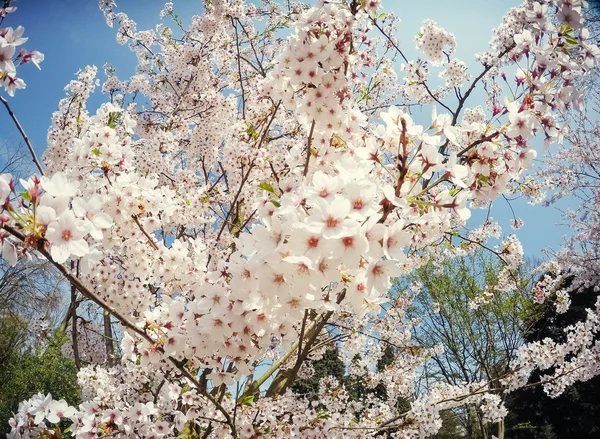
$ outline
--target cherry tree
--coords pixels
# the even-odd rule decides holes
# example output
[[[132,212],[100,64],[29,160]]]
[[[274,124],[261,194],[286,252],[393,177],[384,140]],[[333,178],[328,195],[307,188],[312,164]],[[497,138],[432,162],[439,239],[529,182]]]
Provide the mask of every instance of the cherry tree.
[[[598,285],[599,256],[598,252],[600,219],[594,206],[600,198],[598,183],[600,176],[599,170],[600,156],[598,137],[600,130],[598,123],[588,116],[582,116],[567,136],[571,147],[561,147],[546,160],[546,166],[538,173],[552,194],[545,202],[548,206],[567,196],[575,197],[580,203],[577,211],[570,209],[563,212],[563,217],[575,232],[554,256],[553,260],[542,267],[550,271],[544,289],[539,290],[540,300],[553,292],[551,285],[557,286],[572,277],[574,285],[569,286],[569,290],[575,291],[579,288],[592,288]]]
[[[86,298],[118,322],[122,334],[120,362],[83,366],[78,374],[84,403],[75,408],[44,394],[23,402],[11,422],[13,439],[58,431],[65,421],[74,437],[370,437],[383,431],[396,438],[428,437],[441,427],[440,411],[467,403],[480,406],[487,421],[500,422],[506,414],[499,395],[527,385],[531,371],[553,367],[557,372],[538,384],[558,393],[571,382],[598,374],[598,347],[592,342],[600,320],[597,311],[570,333],[569,342],[560,346],[547,342],[523,346],[501,385],[481,382],[437,386],[415,395],[415,375],[435,351],[413,348],[407,296],[388,294],[392,279],[420,267],[432,258],[441,261],[485,247],[495,252],[504,264],[496,290],[511,289],[511,273],[520,263],[523,250],[515,236],[508,236],[493,250],[486,239],[502,236],[497,224],[489,220],[471,231],[465,227],[473,208],[487,207],[497,197],[519,191],[537,202],[542,198],[542,184],[527,174],[536,155],[535,140],[542,137],[546,145],[562,141],[568,129],[557,116],[583,106],[583,93],[572,84],[594,68],[599,50],[587,40],[580,0],[529,0],[509,11],[492,35],[489,51],[476,55],[477,69],[455,57],[455,36],[430,20],[414,31],[421,60],[408,60],[394,34],[400,20],[393,12],[383,13],[380,0],[319,1],[315,4],[205,0],[205,12],[185,27],[168,2],[163,9],[161,23],[153,30],[142,30],[110,0],[99,1],[109,26],[117,27],[117,42],[130,45],[139,62],[135,75],[123,81],[108,67],[101,89],[110,98],[92,114],[86,103],[100,82],[92,65],[80,71],[53,115],[42,165],[30,150],[40,173],[16,183],[8,173],[0,176],[2,257],[12,262],[35,253],[48,259],[71,284],[73,299]],[[290,387],[309,359],[317,358],[334,343],[348,363],[348,372],[374,387],[384,382],[387,398],[350,401],[343,385],[331,377],[321,381],[317,403],[290,392]],[[25,42],[22,28],[0,29],[0,77],[9,96],[24,85],[16,76],[17,64],[42,61],[42,54],[15,50]],[[417,125],[409,113],[415,105],[432,109],[428,126]],[[485,106],[470,106],[469,97],[478,86],[488,91]],[[384,372],[375,367],[387,347],[393,347],[394,359]],[[397,399],[410,398],[410,411],[398,412]],[[0,10],[2,19],[15,9],[9,6]],[[27,142],[16,116],[2,100]],[[441,81],[431,78],[435,68]]]

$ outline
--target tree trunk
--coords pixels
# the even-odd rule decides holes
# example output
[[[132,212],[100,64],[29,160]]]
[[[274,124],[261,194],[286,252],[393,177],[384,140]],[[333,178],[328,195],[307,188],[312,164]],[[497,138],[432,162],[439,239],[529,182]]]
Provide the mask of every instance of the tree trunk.
[[[105,345],[107,360],[107,364],[111,367],[114,363],[114,349],[112,329],[110,315],[105,309],[104,314],[104,327]]]
[[[504,439],[505,429],[505,425],[504,420],[501,420],[498,424],[498,436],[497,434],[498,439]]]

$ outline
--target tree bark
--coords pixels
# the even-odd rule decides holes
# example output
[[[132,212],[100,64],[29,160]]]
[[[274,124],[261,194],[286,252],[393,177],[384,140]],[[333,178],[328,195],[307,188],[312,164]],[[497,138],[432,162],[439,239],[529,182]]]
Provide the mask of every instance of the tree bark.
[[[505,433],[505,425],[504,420],[501,420],[498,424],[498,439],[504,439]]]
[[[107,360],[107,364],[111,367],[114,363],[114,349],[112,329],[109,311],[104,310],[103,317],[104,315],[104,327],[105,345]]]

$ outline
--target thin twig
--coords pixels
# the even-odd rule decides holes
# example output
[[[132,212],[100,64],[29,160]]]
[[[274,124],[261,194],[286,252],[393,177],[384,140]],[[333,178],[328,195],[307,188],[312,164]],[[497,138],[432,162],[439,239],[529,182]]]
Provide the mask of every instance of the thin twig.
[[[451,113],[453,113],[452,109],[441,101],[440,99],[436,97],[428,86],[425,81],[418,83],[424,86],[429,95],[432,99]]]
[[[372,18],[372,22],[378,30],[380,30],[382,34],[386,37],[392,46],[394,47],[404,60],[404,61],[408,63],[408,59],[406,57],[397,45],[388,34],[386,34],[384,30],[380,27],[375,18]]]
[[[234,21],[233,17],[231,17],[231,22],[235,32],[237,55],[238,73],[241,91],[241,95],[242,115],[243,119],[246,120],[245,107],[245,92],[243,83],[243,79],[241,70],[240,53],[240,46],[237,27]]]
[[[308,136],[306,159],[303,174],[303,176],[306,176],[308,172],[311,152],[313,134],[315,125],[315,120],[313,120],[311,126],[309,133],[309,138]]]
[[[487,136],[485,136],[470,144],[462,150],[457,154],[457,157],[461,157],[463,155],[471,149],[478,145],[492,140],[500,134],[501,133],[497,131]]]
[[[158,247],[152,238],[145,230],[139,220],[139,219],[138,215],[132,215],[132,217],[139,228],[145,236],[147,239],[149,243],[153,248],[154,250],[158,250]]]
[[[15,115],[6,99],[0,95],[0,100],[4,105],[17,128],[18,129],[26,144],[32,157],[32,160],[36,166],[39,171],[41,175],[44,175],[44,171],[37,157],[34,149],[29,139],[21,125]]]

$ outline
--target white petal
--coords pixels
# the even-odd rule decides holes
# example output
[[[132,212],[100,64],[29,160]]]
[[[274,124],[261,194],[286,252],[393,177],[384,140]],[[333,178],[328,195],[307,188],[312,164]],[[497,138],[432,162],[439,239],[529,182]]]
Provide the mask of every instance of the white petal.
[[[63,243],[59,244],[53,244],[50,250],[51,256],[54,261],[55,262],[60,264],[64,263],[68,259],[70,255],[69,250],[66,244]]]
[[[75,198],[72,203],[72,209],[76,216],[83,218],[86,214],[87,209],[86,204],[86,202],[81,198]]]
[[[87,254],[88,252],[88,245],[86,241],[82,239],[78,239],[80,240],[74,240],[69,242],[69,249],[72,254],[76,256],[81,257]]]
[[[112,225],[112,218],[108,215],[104,213],[100,213],[96,215],[95,215],[92,221],[92,222],[96,228],[102,229],[106,229],[111,227]]]

